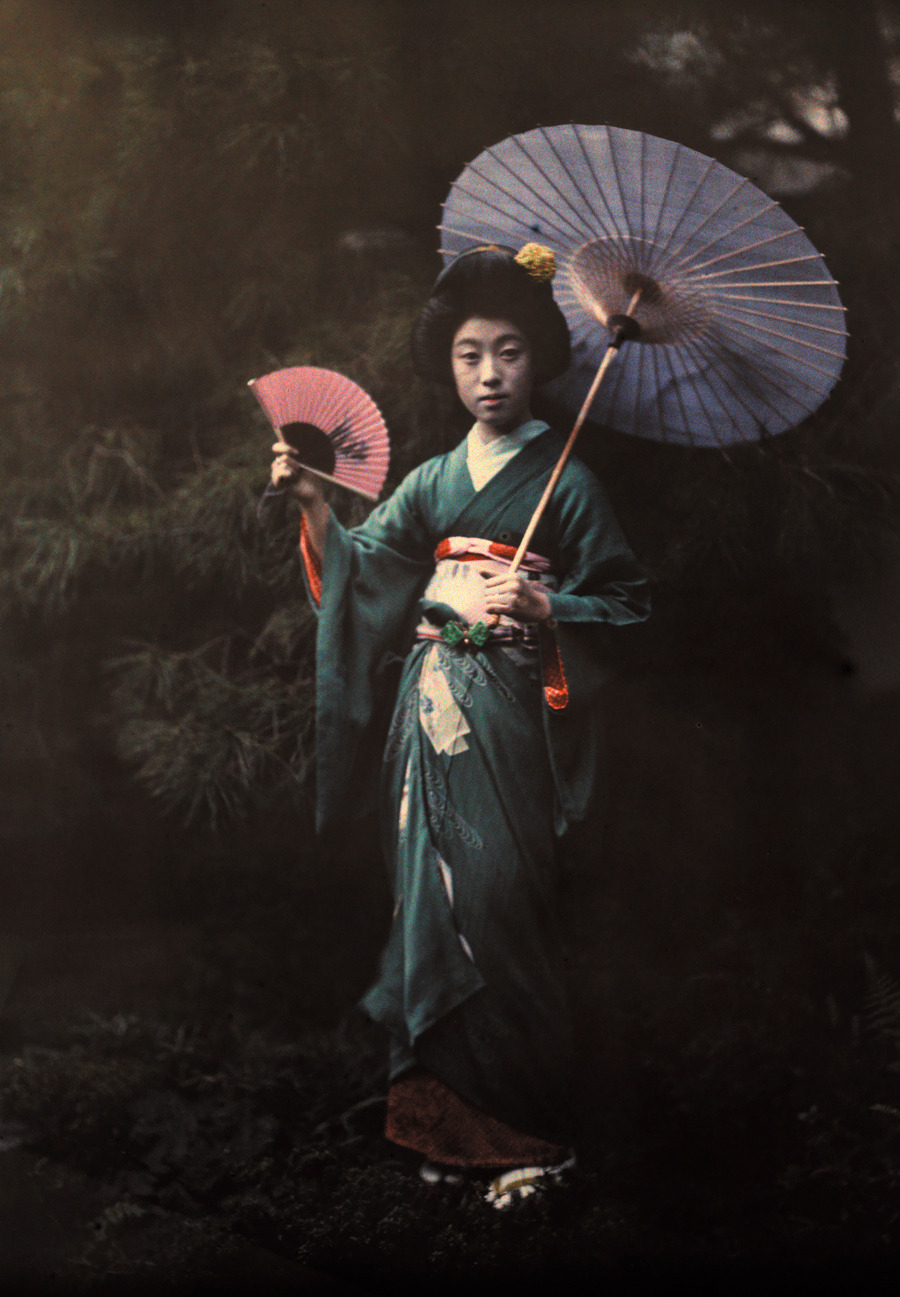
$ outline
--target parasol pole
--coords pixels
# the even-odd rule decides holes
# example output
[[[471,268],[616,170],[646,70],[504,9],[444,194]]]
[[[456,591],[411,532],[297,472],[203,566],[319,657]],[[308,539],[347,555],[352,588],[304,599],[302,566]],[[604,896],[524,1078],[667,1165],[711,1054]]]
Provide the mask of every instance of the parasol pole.
[[[534,533],[544,513],[573,448],[576,440],[610,364],[624,341],[637,338],[641,329],[632,314],[644,290],[642,285],[634,294],[625,314],[611,316],[608,322],[614,329],[613,335],[575,421],[573,428],[547,483],[541,498],[531,518],[510,566],[509,574],[514,575],[522,562]]]

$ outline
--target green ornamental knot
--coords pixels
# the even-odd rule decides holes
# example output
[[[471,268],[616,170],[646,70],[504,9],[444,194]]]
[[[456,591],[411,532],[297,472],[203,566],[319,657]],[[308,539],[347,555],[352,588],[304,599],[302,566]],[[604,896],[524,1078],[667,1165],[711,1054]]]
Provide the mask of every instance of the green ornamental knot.
[[[472,645],[479,648],[483,646],[490,635],[490,628],[480,620],[472,626],[468,627],[459,622],[449,622],[445,624],[440,633],[442,638],[450,647],[467,646]]]

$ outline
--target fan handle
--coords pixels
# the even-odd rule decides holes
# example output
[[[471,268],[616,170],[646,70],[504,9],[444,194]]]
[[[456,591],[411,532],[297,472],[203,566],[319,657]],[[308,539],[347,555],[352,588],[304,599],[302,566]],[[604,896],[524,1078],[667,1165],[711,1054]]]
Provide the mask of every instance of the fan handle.
[[[357,495],[372,503],[378,503],[378,496],[359,487],[341,480],[334,476],[300,463],[302,471],[310,474],[325,482],[336,485]],[[298,474],[293,474],[287,481],[296,480]]]

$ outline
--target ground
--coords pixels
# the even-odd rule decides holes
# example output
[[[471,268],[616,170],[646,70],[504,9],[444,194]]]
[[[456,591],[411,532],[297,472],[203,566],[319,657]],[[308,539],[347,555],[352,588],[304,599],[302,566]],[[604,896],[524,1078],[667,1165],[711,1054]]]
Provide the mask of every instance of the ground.
[[[348,923],[339,900],[347,878],[318,890],[314,908],[306,885],[237,873],[212,903],[199,904],[196,880],[174,906],[86,905],[6,942],[2,1051],[3,1140],[0,1155],[0,1268],[4,1292],[289,1290],[293,1292],[463,1291],[544,1276],[566,1291],[632,1291],[689,1280],[694,1291],[881,1291],[893,1275],[900,1210],[900,1105],[897,1094],[898,987],[875,969],[860,979],[859,1004],[826,993],[810,969],[808,930],[798,964],[789,925],[752,931],[745,919],[719,922],[705,946],[695,941],[691,960],[640,946],[622,915],[610,912],[599,973],[596,950],[573,928],[572,980],[582,1051],[584,1129],[581,1170],[558,1195],[503,1217],[484,1206],[477,1185],[427,1190],[415,1177],[415,1162],[383,1141],[384,1055],[382,1039],[351,1008],[381,935],[380,893]]]

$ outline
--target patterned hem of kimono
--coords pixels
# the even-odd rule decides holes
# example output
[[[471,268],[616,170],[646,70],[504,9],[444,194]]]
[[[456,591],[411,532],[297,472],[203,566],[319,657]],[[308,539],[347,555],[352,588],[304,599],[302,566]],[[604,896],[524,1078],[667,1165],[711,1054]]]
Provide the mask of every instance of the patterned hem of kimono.
[[[409,1148],[438,1163],[466,1167],[508,1167],[557,1164],[569,1154],[564,1147],[520,1132],[477,1108],[424,1069],[413,1069],[394,1080],[389,1088],[385,1133],[390,1142]]]

